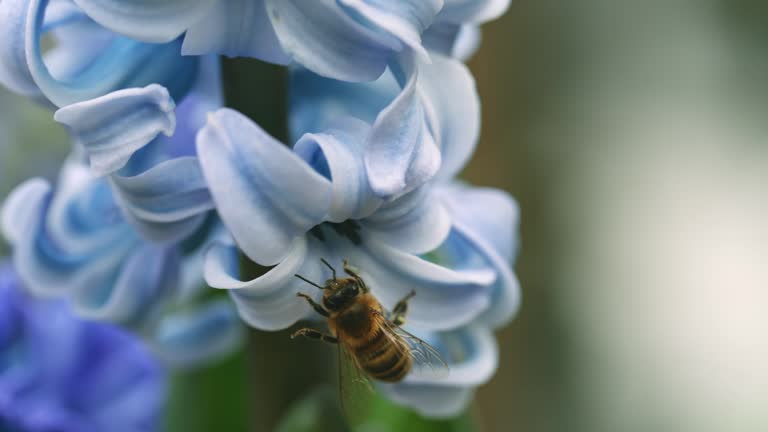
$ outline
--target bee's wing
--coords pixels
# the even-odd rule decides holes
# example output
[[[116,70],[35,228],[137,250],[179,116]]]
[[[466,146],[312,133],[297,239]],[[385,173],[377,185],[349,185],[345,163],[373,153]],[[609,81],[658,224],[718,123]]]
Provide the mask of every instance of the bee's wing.
[[[427,342],[409,332],[391,321],[387,320],[387,324],[390,330],[399,336],[407,345],[414,362],[414,369],[421,375],[428,375],[435,378],[443,378],[447,376],[449,372],[449,367],[447,363],[439,352]]]
[[[343,343],[337,344],[338,350],[338,385],[341,407],[347,420],[352,424],[356,423],[358,419],[354,418],[359,413],[364,412],[365,405],[364,401],[371,397],[374,392],[370,380],[360,367],[357,360]]]

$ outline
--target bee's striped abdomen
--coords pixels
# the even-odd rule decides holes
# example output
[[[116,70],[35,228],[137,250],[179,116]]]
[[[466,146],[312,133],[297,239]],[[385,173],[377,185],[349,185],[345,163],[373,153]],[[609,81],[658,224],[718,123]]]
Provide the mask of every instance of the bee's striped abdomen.
[[[359,363],[361,368],[373,378],[379,380],[389,382],[397,382],[403,379],[410,370],[412,365],[412,361],[410,353],[406,344],[395,334],[388,334],[383,328],[379,328],[372,338],[355,348],[355,355]]]

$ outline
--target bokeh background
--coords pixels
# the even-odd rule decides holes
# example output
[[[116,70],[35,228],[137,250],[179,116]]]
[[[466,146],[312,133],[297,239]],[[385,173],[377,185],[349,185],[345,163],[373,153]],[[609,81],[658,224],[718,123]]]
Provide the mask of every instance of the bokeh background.
[[[768,115],[768,2],[756,0],[515,0],[506,16],[485,26],[483,47],[470,62],[483,103],[483,130],[480,146],[464,177],[473,183],[504,188],[518,198],[522,209],[521,254],[516,267],[524,292],[524,305],[518,318],[499,334],[501,360],[497,378],[480,390],[472,413],[484,431],[707,431],[768,431]],[[283,333],[253,334],[246,350],[211,369],[176,375],[168,430],[270,430],[295,397],[327,379],[336,364],[321,347],[295,347]],[[52,175],[56,163],[67,150],[66,136],[50,119],[49,113],[3,91],[0,97],[0,197],[22,178],[35,174]],[[227,90],[231,104],[246,112],[277,136],[284,135],[285,77],[282,70],[243,59],[226,62]]]

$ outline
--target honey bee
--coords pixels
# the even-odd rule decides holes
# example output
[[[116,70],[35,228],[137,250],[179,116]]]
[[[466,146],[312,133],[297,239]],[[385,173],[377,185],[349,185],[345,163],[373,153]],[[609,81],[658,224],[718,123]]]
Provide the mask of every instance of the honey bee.
[[[291,338],[302,336],[338,345],[344,349],[357,368],[372,378],[380,381],[393,383],[401,381],[412,369],[415,361],[435,367],[447,369],[447,365],[438,352],[424,341],[401,328],[405,320],[409,300],[416,294],[412,291],[397,303],[391,312],[387,314],[381,304],[370,291],[362,277],[344,260],[343,269],[349,278],[337,278],[336,271],[326,260],[320,259],[332,272],[332,277],[322,286],[299,275],[294,275],[311,285],[324,291],[322,305],[317,303],[307,293],[296,293],[308,302],[316,312],[325,317],[331,334],[325,334],[313,328],[303,328],[292,334]]]

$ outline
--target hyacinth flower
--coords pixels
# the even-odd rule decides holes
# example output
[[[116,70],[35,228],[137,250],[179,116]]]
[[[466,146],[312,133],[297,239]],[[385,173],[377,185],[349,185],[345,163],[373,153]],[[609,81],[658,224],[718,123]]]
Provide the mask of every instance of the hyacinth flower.
[[[409,330],[422,337],[439,350],[449,364],[450,372],[447,376],[435,376],[430,369],[418,368],[401,383],[380,385],[381,390],[395,401],[418,410],[424,415],[441,417],[455,415],[471,401],[475,388],[491,379],[497,367],[498,355],[493,331],[509,322],[519,307],[519,285],[511,269],[517,253],[517,231],[519,212],[517,205],[505,192],[493,189],[470,187],[454,179],[472,156],[479,133],[479,105],[471,76],[463,65],[434,54],[432,65],[420,65],[417,89],[429,119],[430,128],[441,148],[441,167],[430,182],[440,202],[450,215],[452,227],[450,233],[440,246],[426,255],[434,262],[451,269],[493,272],[497,276],[490,287],[491,307],[468,324],[447,330],[431,331],[429,326],[419,326],[409,316]],[[294,138],[332,126],[338,116],[354,117],[369,124],[374,123],[384,107],[401,91],[395,79],[387,74],[374,83],[358,84],[336,81],[321,77],[304,69],[291,69],[290,94],[290,131]],[[410,315],[416,307],[412,302]]]
[[[165,386],[165,371],[137,338],[109,324],[82,321],[76,318],[62,302],[33,299],[22,290],[21,282],[7,263],[1,263],[0,268],[0,430],[24,432],[73,431],[148,431],[159,430],[159,422],[164,404]]]
[[[225,108],[212,114],[197,138],[198,155],[216,207],[235,242],[220,242],[211,247],[205,259],[205,277],[210,286],[229,290],[242,318],[253,327],[268,330],[282,329],[316,314],[296,293],[309,292],[319,301],[320,294],[294,275],[321,282],[331,277],[321,258],[340,268],[345,259],[357,268],[376,297],[389,310],[413,288],[417,294],[409,303],[407,329],[425,339],[438,349],[453,371],[447,378],[416,370],[401,383],[380,386],[391,398],[430,416],[453,416],[466,406],[477,386],[487,381],[496,369],[497,353],[491,330],[511,320],[519,304],[519,286],[510,268],[516,249],[517,206],[501,191],[473,188],[452,180],[472,153],[479,129],[479,107],[471,78],[463,66],[448,59],[436,62],[432,71],[427,64],[419,67],[437,81],[413,83],[413,90],[424,110],[401,109],[390,101],[402,96],[402,88],[391,74],[372,84],[327,82],[313,93],[301,90],[291,113],[294,132],[306,127],[292,149],[277,141],[240,113]],[[390,151],[370,152],[378,139],[375,127],[383,112],[403,119],[389,136],[413,136],[426,128],[436,139],[436,171],[431,178],[396,177],[399,154],[395,145]],[[398,194],[382,194],[371,185],[386,172],[369,169],[375,157],[387,158],[397,181],[404,181]],[[254,280],[241,280],[239,271],[240,253],[268,270]],[[310,90],[314,83],[327,79],[299,70],[292,87]],[[454,89],[450,95],[442,95],[437,89]],[[345,93],[344,86],[361,86]],[[446,98],[454,98],[450,104],[440,104]]]
[[[445,53],[469,51],[459,47],[476,45],[479,24],[496,18],[508,8],[510,0],[313,0],[167,0],[160,2],[148,2],[140,0],[75,0],[77,4],[95,21],[117,33],[142,41],[164,43],[183,37],[182,52],[187,55],[216,54],[253,57],[276,64],[287,64],[293,61],[321,75],[347,81],[371,81],[379,77],[396,55],[409,52],[427,58],[429,48]]]
[[[165,86],[175,100],[179,99],[193,86],[197,76],[199,58],[180,56],[181,40],[172,40],[162,44],[150,44],[119,35],[95,23],[75,4],[68,0],[3,0],[0,4],[0,83],[18,93],[26,95],[46,104],[60,107],[95,98],[120,89],[143,87],[155,83]],[[54,47],[43,53],[42,38],[49,35]]]
[[[222,355],[237,346],[241,332],[236,313],[227,301],[200,303],[196,300],[204,284],[202,277],[202,254],[207,242],[220,232],[219,223],[211,211],[212,203],[194,152],[194,134],[202,123],[207,111],[221,104],[218,64],[214,57],[201,59],[197,81],[177,106],[168,90],[156,84],[136,89],[122,89],[94,99],[74,103],[58,110],[54,117],[67,126],[75,141],[75,151],[63,167],[54,188],[43,179],[32,179],[16,188],[3,207],[3,231],[13,249],[14,262],[27,287],[37,295],[67,298],[77,314],[88,318],[112,321],[134,328],[144,334],[163,358],[173,365],[185,366]]]

